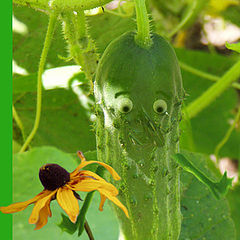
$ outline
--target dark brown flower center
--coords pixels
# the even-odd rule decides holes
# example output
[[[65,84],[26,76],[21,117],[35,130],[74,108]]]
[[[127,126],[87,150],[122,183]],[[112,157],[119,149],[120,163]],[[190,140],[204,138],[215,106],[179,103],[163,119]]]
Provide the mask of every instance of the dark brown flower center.
[[[50,190],[54,190],[65,185],[66,183],[70,181],[70,174],[65,169],[60,166],[56,164],[47,164],[43,166],[42,166],[39,171],[39,177],[41,182],[45,189]]]

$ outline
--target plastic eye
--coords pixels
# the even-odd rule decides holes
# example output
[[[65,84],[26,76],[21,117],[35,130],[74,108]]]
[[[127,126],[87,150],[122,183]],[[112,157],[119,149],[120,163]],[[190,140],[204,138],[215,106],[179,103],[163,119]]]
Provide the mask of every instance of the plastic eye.
[[[120,100],[118,104],[118,110],[122,113],[128,113],[132,110],[133,106],[133,104],[131,100],[127,98],[124,98]]]
[[[166,112],[167,110],[167,103],[163,100],[159,99],[155,101],[153,105],[153,108],[156,113],[161,114]]]

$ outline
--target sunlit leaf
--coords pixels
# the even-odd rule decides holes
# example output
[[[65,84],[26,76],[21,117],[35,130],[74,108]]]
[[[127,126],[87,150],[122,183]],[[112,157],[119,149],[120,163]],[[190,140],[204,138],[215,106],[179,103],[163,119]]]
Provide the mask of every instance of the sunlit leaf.
[[[240,53],[240,42],[233,44],[231,44],[227,42],[226,45],[227,48],[229,49],[237,52]]]

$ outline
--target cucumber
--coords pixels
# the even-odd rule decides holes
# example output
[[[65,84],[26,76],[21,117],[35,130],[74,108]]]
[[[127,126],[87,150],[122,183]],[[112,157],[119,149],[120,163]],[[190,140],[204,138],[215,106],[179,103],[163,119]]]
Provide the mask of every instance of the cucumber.
[[[111,165],[122,177],[121,183],[114,183],[119,190],[119,198],[127,206],[130,216],[129,220],[116,208],[121,227],[122,234],[126,240],[175,240],[179,238],[181,224],[180,201],[180,184],[178,164],[170,157],[179,151],[179,122],[181,118],[181,107],[184,94],[180,70],[175,52],[166,40],[156,34],[152,34],[153,45],[147,49],[141,48],[135,41],[135,32],[127,32],[109,44],[99,62],[94,85],[94,92],[96,100],[96,114],[97,118],[96,127],[97,151],[98,159]]]

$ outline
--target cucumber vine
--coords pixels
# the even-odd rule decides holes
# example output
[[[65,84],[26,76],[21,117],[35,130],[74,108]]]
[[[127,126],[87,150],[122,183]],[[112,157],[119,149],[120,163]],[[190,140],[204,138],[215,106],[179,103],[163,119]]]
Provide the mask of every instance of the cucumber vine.
[[[50,45],[53,38],[54,31],[57,20],[58,12],[54,12],[50,15],[48,27],[44,44],[42,52],[40,59],[38,72],[37,85],[37,98],[36,111],[36,115],[34,124],[33,128],[31,132],[24,143],[21,149],[20,148],[20,152],[24,152],[27,148],[36,133],[39,126],[41,114],[42,98],[42,76],[44,69],[47,56]]]
[[[229,87],[234,82],[237,80],[240,74],[240,60],[238,60],[219,80],[208,89],[200,96],[187,106],[185,110],[187,112],[190,119],[194,117],[199,113],[202,111],[209,105]]]

